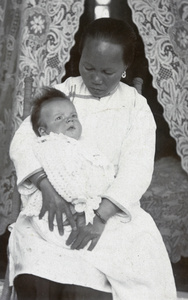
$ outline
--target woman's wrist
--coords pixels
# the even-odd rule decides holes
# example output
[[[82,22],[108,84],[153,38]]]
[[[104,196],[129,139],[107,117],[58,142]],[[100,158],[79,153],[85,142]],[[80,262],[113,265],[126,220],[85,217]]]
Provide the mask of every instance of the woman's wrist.
[[[98,219],[104,224],[108,221],[108,219],[115,215],[116,213],[120,211],[120,209],[113,203],[109,200],[105,198],[103,198],[99,208],[95,211],[95,214]]]
[[[29,178],[32,183],[40,190],[41,189],[40,187],[43,180],[47,178],[47,176],[45,172],[43,171],[45,170],[42,170],[38,172],[31,176],[29,177],[31,178]]]
[[[103,224],[106,224],[107,220],[106,221],[96,209],[94,212],[95,214],[98,218]]]
[[[38,177],[36,181],[36,187],[40,190],[41,190],[40,185],[43,179],[47,178],[47,176],[45,172],[41,173]]]

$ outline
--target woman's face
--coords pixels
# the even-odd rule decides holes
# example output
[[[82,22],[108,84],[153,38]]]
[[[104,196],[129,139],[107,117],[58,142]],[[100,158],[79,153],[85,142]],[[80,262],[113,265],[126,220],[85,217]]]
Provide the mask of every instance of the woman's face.
[[[79,65],[79,70],[85,84],[91,94],[96,97],[101,97],[105,96],[115,89],[121,78],[123,71],[127,69],[123,61],[123,50],[120,45],[98,39],[87,38],[83,49]]]

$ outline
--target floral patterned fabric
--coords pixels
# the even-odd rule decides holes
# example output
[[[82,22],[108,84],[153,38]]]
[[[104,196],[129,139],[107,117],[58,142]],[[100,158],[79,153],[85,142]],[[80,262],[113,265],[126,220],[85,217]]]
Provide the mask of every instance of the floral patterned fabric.
[[[153,78],[153,84],[158,92],[158,100],[164,109],[164,117],[169,125],[171,134],[175,139],[177,143],[177,151],[181,158],[182,166],[188,174],[188,0],[127,0],[132,11],[133,16],[133,20],[137,26],[145,46],[145,53],[149,63],[149,68]]]
[[[171,157],[164,157],[156,162],[152,182],[149,188],[142,198],[141,203],[143,208],[152,215],[153,218],[162,235],[165,244],[171,260],[174,263],[178,262],[181,258],[181,256],[188,257],[188,186],[188,180],[186,172],[182,168],[179,160]]]
[[[12,208],[12,198],[15,181],[14,169],[8,155],[10,142],[13,134],[22,122],[24,94],[24,80],[30,78],[33,82],[33,92],[39,87],[45,85],[53,85],[61,82],[61,79],[65,72],[64,66],[69,59],[70,50],[74,43],[74,35],[78,28],[79,24],[79,18],[83,12],[84,0],[17,0],[11,1],[1,0],[0,5],[0,138],[1,142],[0,151],[0,234],[2,234],[7,226],[14,217],[11,213],[15,211]]]
[[[188,171],[188,0],[127,0],[132,11],[133,20],[137,26],[144,43],[145,49],[145,54],[148,60],[150,72],[153,77],[153,86],[158,90],[158,100],[163,107],[164,111],[164,117],[169,126],[171,135],[176,139],[177,151],[181,159],[181,163],[171,158],[164,158],[156,162],[155,166],[155,170],[152,183],[149,189],[143,197],[142,204],[144,209],[152,215],[162,235],[170,257],[172,262],[177,262],[183,256],[188,257],[188,179],[187,175]]]

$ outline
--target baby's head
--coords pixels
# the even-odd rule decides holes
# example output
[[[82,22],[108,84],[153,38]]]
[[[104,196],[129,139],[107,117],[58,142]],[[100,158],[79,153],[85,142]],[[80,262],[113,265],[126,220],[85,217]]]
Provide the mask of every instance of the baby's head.
[[[42,90],[42,94],[34,100],[32,108],[31,117],[31,121],[34,132],[39,136],[47,135],[51,132],[57,133],[61,133],[65,135],[78,140],[81,137],[82,127],[78,119],[77,113],[75,107],[68,97],[62,92],[54,88],[44,87]]]

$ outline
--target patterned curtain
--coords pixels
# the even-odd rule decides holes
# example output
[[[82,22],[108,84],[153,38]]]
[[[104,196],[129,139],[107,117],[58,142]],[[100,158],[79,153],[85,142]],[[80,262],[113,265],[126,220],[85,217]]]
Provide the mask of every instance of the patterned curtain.
[[[153,86],[158,90],[158,101],[163,106],[165,119],[169,125],[171,135],[176,140],[177,148],[177,152],[181,158],[182,167],[188,174],[188,0],[128,0],[128,3],[132,11],[133,16],[133,20],[137,26],[145,46],[145,53],[149,63],[149,68],[153,78]]]
[[[9,148],[12,135],[22,122],[24,94],[24,82],[25,78],[33,81],[33,92],[39,87],[45,85],[53,85],[60,82],[65,72],[64,66],[69,59],[70,50],[74,43],[74,35],[78,29],[80,16],[83,12],[84,6],[84,0],[1,0],[0,5],[0,138],[1,142],[0,147],[0,234],[2,234],[7,226],[14,217],[11,213],[14,209],[12,207],[12,197],[15,184],[15,178],[14,169],[9,157]]]

